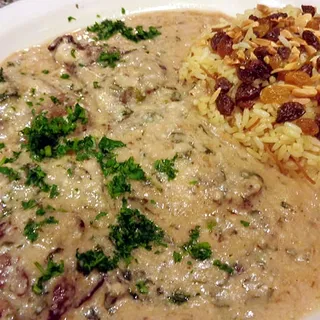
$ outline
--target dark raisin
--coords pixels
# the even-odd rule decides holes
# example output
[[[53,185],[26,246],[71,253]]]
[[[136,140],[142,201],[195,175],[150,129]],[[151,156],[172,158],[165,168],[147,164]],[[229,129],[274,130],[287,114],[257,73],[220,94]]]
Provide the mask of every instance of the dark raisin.
[[[316,69],[319,74],[320,72],[320,57],[318,57],[316,61]]]
[[[288,16],[288,14],[287,13],[277,12],[279,13],[274,13],[266,17],[266,19],[273,20],[278,20],[280,18],[287,18]]]
[[[265,56],[269,55],[268,48],[264,46],[260,46],[262,47],[258,47],[254,49],[254,53],[255,55],[258,59],[263,61]]]
[[[226,34],[221,38],[221,39],[219,43],[218,44],[217,48],[217,52],[223,59],[226,55],[230,55],[233,51],[232,47],[233,45],[233,41],[231,37]]]
[[[249,19],[254,21],[258,21],[260,19],[258,17],[252,14],[249,16]]]
[[[276,27],[271,30],[267,32],[267,34],[263,37],[271,41],[275,41],[274,42],[278,41],[278,40],[280,33],[280,29],[277,27]]]
[[[221,93],[226,93],[232,88],[232,84],[229,80],[224,77],[221,77],[216,80],[215,90],[221,88]]]
[[[227,116],[231,115],[235,107],[235,103],[233,101],[228,95],[221,93],[220,93],[216,101],[217,108],[219,112],[223,115]]]
[[[307,30],[304,30],[302,34],[302,38],[308,43],[306,44],[313,46],[316,50],[320,50],[320,42],[316,35],[311,31]]]
[[[313,17],[316,13],[316,8],[310,5],[301,5],[301,6],[303,13],[308,13],[312,15]]]
[[[279,108],[277,114],[276,123],[282,123],[288,121],[292,121],[300,118],[306,112],[302,104],[301,104],[297,102],[289,102],[282,104]]]
[[[277,49],[277,53],[278,53],[282,60],[287,60],[289,57],[291,53],[291,52],[290,48],[282,46]]]
[[[315,135],[316,138],[320,140],[320,114],[316,114],[315,119],[315,121],[318,126],[319,130],[318,134]]]
[[[316,102],[317,100],[317,105],[320,106],[320,94],[319,91],[315,97]]]
[[[312,76],[313,66],[311,62],[307,63],[300,68],[299,70],[304,72],[308,74],[311,78]]]
[[[218,45],[223,37],[225,37],[223,36],[227,34],[226,33],[222,31],[217,32],[212,38],[211,41],[211,46],[214,51],[217,51]]]
[[[262,61],[258,60],[252,60],[242,65],[238,66],[237,71],[238,78],[243,82],[248,83],[252,83],[254,80],[259,79],[266,80],[270,77],[271,71],[271,67],[266,64]]]
[[[236,93],[235,98],[237,104],[242,101],[242,102],[245,101],[253,100],[259,97],[260,93],[260,88],[257,88],[250,84],[244,83],[242,83],[238,88]]]
[[[246,101],[239,101],[237,104],[237,106],[243,110],[246,109],[251,109],[255,103],[255,101],[253,100],[250,100]]]

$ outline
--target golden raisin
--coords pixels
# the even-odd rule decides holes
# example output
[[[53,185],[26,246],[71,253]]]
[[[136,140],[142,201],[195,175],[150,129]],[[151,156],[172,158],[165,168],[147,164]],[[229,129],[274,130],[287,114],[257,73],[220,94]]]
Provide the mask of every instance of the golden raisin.
[[[274,85],[266,87],[261,91],[260,98],[260,99],[263,103],[268,104],[273,103],[282,104],[288,101],[290,97],[291,93],[290,89],[287,88],[283,86],[277,85]]]
[[[303,119],[299,119],[294,123],[301,128],[302,132],[306,135],[314,136],[318,134],[319,132],[319,128],[317,124],[314,120],[307,118],[301,118]]]
[[[275,54],[275,55],[270,57],[269,60],[269,65],[273,68],[271,69],[276,69],[280,67],[282,60],[279,54]]]
[[[311,29],[318,30],[320,29],[320,17],[315,17],[307,23],[306,27]]]
[[[306,72],[300,71],[290,71],[292,72],[288,72],[285,76],[285,82],[291,84],[298,86],[310,85],[312,82],[310,77]]]

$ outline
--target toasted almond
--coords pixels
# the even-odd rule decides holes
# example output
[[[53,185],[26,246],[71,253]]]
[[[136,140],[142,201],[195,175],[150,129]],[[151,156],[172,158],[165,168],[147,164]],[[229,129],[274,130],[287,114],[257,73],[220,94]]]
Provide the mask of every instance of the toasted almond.
[[[230,24],[228,24],[225,22],[223,23],[222,23],[212,26],[211,30],[212,32],[221,31],[223,29],[230,27]]]
[[[293,36],[291,32],[285,29],[281,31],[280,34],[281,35],[287,39],[289,39],[289,40],[293,38]]]
[[[314,83],[318,81],[319,79],[320,81],[320,74],[316,74],[318,75],[315,75],[311,77],[311,81]],[[317,88],[320,86],[315,87]]]
[[[309,13],[301,15],[300,15],[296,18],[295,23],[296,26],[301,28],[305,28],[305,27],[310,20],[312,19],[312,15]]]
[[[270,8],[267,6],[262,4],[258,4],[257,6],[257,10],[264,14],[266,14],[266,15],[270,13]]]
[[[293,40],[288,41],[290,42],[291,46],[298,47],[300,47],[301,43],[300,45],[300,42]]]
[[[295,98],[291,101],[296,102],[297,102],[303,105],[308,105],[306,104],[310,103],[311,100],[308,98]]]
[[[288,71],[295,70],[299,69],[300,65],[300,63],[298,62],[293,62],[288,64],[283,68],[279,68],[275,69],[270,73],[272,74],[282,71]]]
[[[317,94],[317,90],[313,87],[305,87],[301,88],[297,88],[292,91],[292,95],[299,98],[311,98],[316,96]]]
[[[255,39],[252,40],[252,41],[257,44],[261,46],[265,46],[267,47],[271,46],[271,41],[265,39],[257,38]]]
[[[317,51],[314,47],[309,45],[305,45],[304,47],[308,55],[311,56],[315,55],[317,52]]]
[[[221,88],[218,88],[213,94],[210,99],[210,104],[213,104],[215,102],[219,95],[221,91]]]
[[[291,40],[294,41],[298,42],[300,45],[307,45],[306,41],[301,38],[297,37],[295,37]]]

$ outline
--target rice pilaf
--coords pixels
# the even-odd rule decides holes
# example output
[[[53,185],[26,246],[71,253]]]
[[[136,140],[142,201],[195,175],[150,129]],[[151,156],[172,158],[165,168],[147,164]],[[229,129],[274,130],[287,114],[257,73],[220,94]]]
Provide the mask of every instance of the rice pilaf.
[[[180,79],[195,84],[190,93],[195,97],[194,103],[201,115],[206,116],[211,123],[228,133],[246,147],[248,153],[261,161],[276,164],[284,174],[304,176],[311,184],[317,181],[320,169],[320,44],[320,17],[313,6],[304,6],[300,9],[289,6],[282,9],[273,9],[259,4],[256,9],[247,11],[242,15],[238,15],[232,22],[223,20],[218,25],[210,26],[193,46],[180,71]]]

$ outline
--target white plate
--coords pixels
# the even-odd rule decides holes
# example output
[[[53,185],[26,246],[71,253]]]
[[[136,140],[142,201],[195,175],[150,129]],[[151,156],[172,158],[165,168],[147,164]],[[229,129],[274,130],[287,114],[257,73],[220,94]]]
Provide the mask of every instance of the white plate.
[[[282,7],[288,4],[299,6],[302,4],[314,5],[319,7],[319,0],[308,0],[304,1],[296,0],[200,0],[170,0],[170,5],[168,0],[122,0],[118,1],[106,0],[21,0],[1,9],[0,10],[0,61],[15,51],[29,47],[43,42],[62,34],[91,24],[97,20],[97,13],[103,18],[108,17],[119,17],[122,7],[126,8],[126,13],[129,14],[147,11],[187,8],[221,11],[230,15],[234,15],[242,12],[246,9],[255,7],[258,2],[273,7]],[[320,320],[320,312],[305,319],[306,320]],[[76,21],[68,22],[68,16],[76,17]]]

